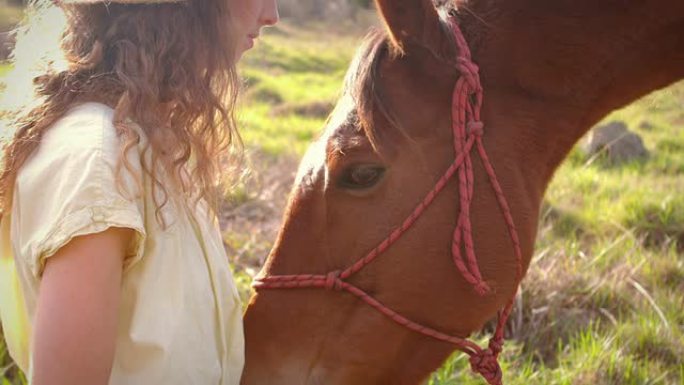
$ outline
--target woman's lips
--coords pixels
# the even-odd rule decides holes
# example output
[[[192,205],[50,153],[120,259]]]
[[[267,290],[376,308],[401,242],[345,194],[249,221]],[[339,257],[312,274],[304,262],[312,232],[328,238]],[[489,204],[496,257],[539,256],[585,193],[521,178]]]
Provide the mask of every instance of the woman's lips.
[[[248,35],[247,36],[247,49],[251,49],[254,45],[255,41],[258,37],[260,35],[256,34],[250,34]]]

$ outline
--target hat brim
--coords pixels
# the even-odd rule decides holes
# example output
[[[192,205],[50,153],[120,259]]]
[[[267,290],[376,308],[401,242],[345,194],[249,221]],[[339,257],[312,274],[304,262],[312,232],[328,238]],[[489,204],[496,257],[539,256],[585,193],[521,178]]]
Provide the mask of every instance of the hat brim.
[[[55,0],[54,2],[59,5],[66,4],[93,4],[104,3],[108,4],[112,3],[123,4],[151,4],[174,3],[179,3],[186,2],[186,0]]]

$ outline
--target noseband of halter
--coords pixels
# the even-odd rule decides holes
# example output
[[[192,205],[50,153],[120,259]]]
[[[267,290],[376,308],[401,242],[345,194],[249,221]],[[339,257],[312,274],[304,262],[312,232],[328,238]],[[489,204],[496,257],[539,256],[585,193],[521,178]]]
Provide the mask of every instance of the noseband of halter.
[[[402,224],[393,230],[388,237],[357,262],[343,270],[333,271],[324,275],[309,274],[268,276],[256,279],[253,288],[260,289],[320,288],[351,293],[395,322],[415,332],[452,344],[470,356],[471,369],[485,378],[490,385],[502,385],[502,372],[498,362],[504,339],[504,326],[510,314],[522,275],[522,255],[518,234],[507,202],[483,144],[484,125],[480,118],[480,112],[483,100],[483,90],[480,82],[478,66],[472,62],[469,48],[454,17],[449,20],[458,50],[456,65],[461,75],[455,86],[452,102],[452,126],[454,137],[455,160],[432,189]],[[412,321],[384,305],[357,287],[347,282],[349,278],[369,264],[396,242],[421,216],[454,175],[458,173],[460,202],[460,211],[451,247],[453,261],[467,282],[472,285],[476,293],[483,296],[492,290],[484,280],[478,267],[472,235],[470,216],[470,208],[473,197],[474,176],[471,155],[474,146],[477,150],[495,194],[510,235],[517,264],[516,279],[516,290],[504,308],[499,311],[496,330],[487,348],[483,349],[469,340],[447,334]]]

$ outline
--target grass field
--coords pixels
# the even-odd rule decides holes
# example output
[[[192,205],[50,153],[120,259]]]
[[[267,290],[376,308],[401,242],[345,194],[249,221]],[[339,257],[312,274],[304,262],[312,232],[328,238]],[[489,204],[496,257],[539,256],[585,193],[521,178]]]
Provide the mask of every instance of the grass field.
[[[599,159],[591,163],[577,147],[556,174],[545,199],[535,257],[523,285],[521,300],[503,356],[505,384],[609,385],[684,384],[684,133],[684,83],[657,92],[605,119],[622,121],[642,136],[651,154],[648,160],[612,167]],[[254,170],[251,177],[230,198],[223,221],[226,246],[233,261],[242,296],[248,297],[250,277],[258,268],[273,239],[298,157],[317,133],[340,88],[342,77],[362,31],[340,34],[317,28],[305,31],[289,26],[271,30],[254,52],[247,56],[242,69],[247,85],[240,113],[242,132]],[[483,380],[470,374],[466,357],[458,353],[430,378],[430,385],[463,384],[483,384]],[[0,347],[0,385],[21,384],[4,350]]]

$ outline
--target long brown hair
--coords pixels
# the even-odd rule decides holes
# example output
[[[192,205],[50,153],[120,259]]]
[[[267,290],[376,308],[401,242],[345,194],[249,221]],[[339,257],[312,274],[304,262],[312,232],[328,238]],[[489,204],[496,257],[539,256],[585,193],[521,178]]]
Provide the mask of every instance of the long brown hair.
[[[154,194],[157,220],[166,228],[160,209],[169,201],[169,187],[196,198],[194,204],[204,197],[209,204],[209,213],[217,214],[220,199],[230,175],[226,168],[240,151],[232,151],[240,142],[234,118],[234,108],[238,91],[238,80],[235,68],[235,47],[228,0],[188,0],[176,3],[130,5],[110,3],[64,5],[58,8],[51,4],[32,4],[34,17],[29,18],[23,31],[18,33],[18,46],[44,23],[55,22],[51,14],[59,13],[64,20],[58,50],[65,65],[57,69],[57,60],[49,55],[39,59],[44,68],[33,79],[31,102],[3,111],[13,136],[4,145],[3,163],[0,169],[0,218],[10,207],[13,187],[18,170],[36,148],[45,132],[75,104],[91,101],[107,104],[114,109],[114,126],[122,139],[121,162],[131,172],[125,153],[140,142],[140,136],[129,123],[133,122],[143,130],[148,140],[143,155],[150,149],[152,162],[148,164],[142,155],[144,172],[151,176],[153,191],[160,187],[165,198],[160,204]],[[15,56],[15,71],[26,71],[37,63],[25,63],[17,52]],[[158,179],[158,165],[164,169],[171,186]],[[121,169],[120,163],[117,169],[117,180]]]

